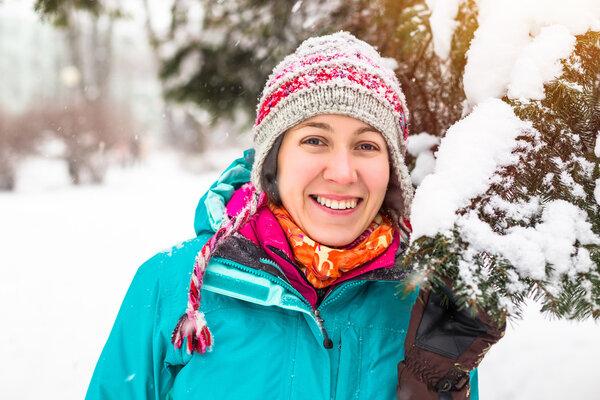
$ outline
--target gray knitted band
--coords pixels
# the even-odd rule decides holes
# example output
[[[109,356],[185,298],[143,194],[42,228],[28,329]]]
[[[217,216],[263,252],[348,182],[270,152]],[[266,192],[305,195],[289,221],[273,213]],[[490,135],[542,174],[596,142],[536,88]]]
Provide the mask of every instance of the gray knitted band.
[[[320,114],[341,114],[361,120],[379,131],[385,138],[393,168],[385,204],[400,216],[409,217],[413,192],[412,184],[404,158],[406,147],[406,125],[407,113],[403,94],[393,71],[386,64],[373,47],[344,31],[331,35],[309,39],[301,44],[295,52],[284,59],[273,71],[266,85],[258,108],[254,134],[255,159],[251,179],[258,192],[262,190],[261,183],[264,160],[278,137],[292,127],[307,119]]]

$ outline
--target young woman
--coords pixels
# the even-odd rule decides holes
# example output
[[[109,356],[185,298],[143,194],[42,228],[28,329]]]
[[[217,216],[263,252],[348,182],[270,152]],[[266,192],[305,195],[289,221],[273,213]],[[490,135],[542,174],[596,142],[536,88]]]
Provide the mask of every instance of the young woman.
[[[402,91],[393,72],[372,47],[343,31],[332,35],[309,39],[275,68],[263,91],[254,128],[254,147],[233,163],[199,202],[195,224],[197,237],[147,261],[136,274],[96,368],[87,395],[87,399],[393,399],[477,399],[475,368],[488,347],[503,333],[484,318],[443,306],[439,294],[425,292],[399,296],[399,287],[408,272],[401,267],[410,231],[408,221],[413,190],[404,160],[407,135],[407,112]]]

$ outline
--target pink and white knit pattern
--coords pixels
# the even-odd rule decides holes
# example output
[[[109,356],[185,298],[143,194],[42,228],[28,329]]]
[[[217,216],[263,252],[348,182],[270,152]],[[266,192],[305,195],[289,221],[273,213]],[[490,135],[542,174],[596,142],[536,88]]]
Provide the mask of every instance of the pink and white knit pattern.
[[[214,340],[206,322],[204,313],[200,311],[201,291],[204,274],[210,258],[220,243],[234,234],[255,214],[258,208],[266,203],[266,195],[263,191],[260,195],[255,192],[246,206],[235,216],[231,219],[226,215],[220,228],[208,241],[197,255],[188,293],[188,302],[186,312],[179,320],[171,336],[171,341],[178,350],[187,338],[187,349],[188,354],[195,352],[203,354],[207,351],[211,351]]]
[[[395,74],[373,47],[346,32],[339,32],[331,35],[308,39],[301,44],[295,52],[287,57],[274,69],[267,82],[258,105],[254,131],[255,162],[252,171],[252,181],[257,189],[261,191],[260,180],[264,160],[277,137],[290,128],[306,119],[319,114],[342,114],[362,120],[381,132],[386,140],[397,183],[391,186],[398,188],[402,203],[397,208],[398,214],[408,216],[413,195],[412,183],[404,161],[408,133],[407,126],[407,111],[405,99]]]

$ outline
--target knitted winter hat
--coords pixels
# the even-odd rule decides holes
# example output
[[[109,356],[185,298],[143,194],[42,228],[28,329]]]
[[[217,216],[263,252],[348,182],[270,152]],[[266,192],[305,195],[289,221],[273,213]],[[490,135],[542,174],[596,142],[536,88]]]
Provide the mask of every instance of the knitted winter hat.
[[[392,163],[390,182],[384,206],[394,211],[400,216],[409,216],[413,193],[412,183],[404,158],[408,133],[406,125],[408,114],[403,93],[394,72],[373,47],[346,32],[338,32],[330,35],[309,39],[303,42],[294,53],[288,56],[274,69],[267,82],[258,105],[254,133],[255,160],[253,165],[251,179],[258,192],[268,188],[263,187],[265,161],[278,138],[291,127],[311,117],[321,114],[341,114],[356,118],[372,126],[384,136]]]

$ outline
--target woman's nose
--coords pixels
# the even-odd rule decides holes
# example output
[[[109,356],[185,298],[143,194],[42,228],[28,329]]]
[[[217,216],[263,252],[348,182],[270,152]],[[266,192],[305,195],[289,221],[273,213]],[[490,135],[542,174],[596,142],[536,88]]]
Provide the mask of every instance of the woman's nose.
[[[340,185],[346,185],[354,183],[358,180],[358,175],[352,159],[350,151],[346,150],[338,150],[330,154],[326,167],[323,174],[324,179],[328,181],[334,182]]]

